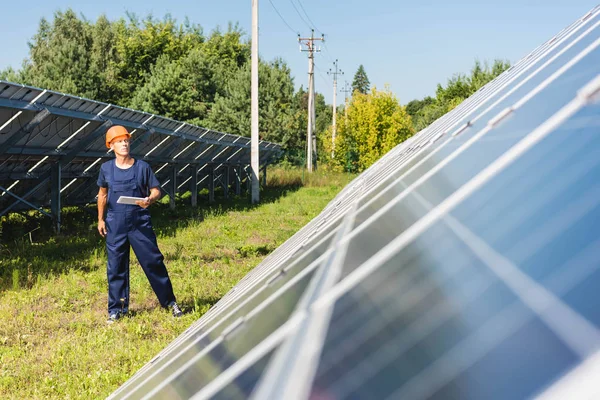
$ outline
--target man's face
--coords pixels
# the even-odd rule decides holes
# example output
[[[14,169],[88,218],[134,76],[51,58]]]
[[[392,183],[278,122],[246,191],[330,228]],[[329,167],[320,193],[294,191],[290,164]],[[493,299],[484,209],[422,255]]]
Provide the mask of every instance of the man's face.
[[[119,136],[112,140],[110,144],[111,149],[115,152],[115,154],[122,156],[125,156],[129,154],[130,144],[130,138],[127,136]]]

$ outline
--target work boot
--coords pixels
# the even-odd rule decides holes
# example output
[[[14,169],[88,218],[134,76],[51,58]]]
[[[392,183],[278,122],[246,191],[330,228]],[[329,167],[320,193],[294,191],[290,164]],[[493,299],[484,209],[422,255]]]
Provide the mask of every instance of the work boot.
[[[121,318],[121,314],[118,312],[112,312],[109,316],[107,322],[109,324],[111,324],[115,322],[119,319]]]
[[[180,308],[176,302],[173,302],[169,307],[171,310],[173,317],[175,317],[177,318],[182,316],[183,314],[182,310]]]

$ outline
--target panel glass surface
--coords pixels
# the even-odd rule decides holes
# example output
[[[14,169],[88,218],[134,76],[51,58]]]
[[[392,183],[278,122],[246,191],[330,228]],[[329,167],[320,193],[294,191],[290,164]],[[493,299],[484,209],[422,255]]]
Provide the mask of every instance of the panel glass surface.
[[[223,400],[248,399],[266,368],[272,356],[276,351],[278,349],[274,349],[248,368],[233,380],[230,384],[226,386],[220,391],[210,398],[214,400],[221,399]]]
[[[435,394],[437,398],[490,399],[522,398],[532,395],[539,389],[563,374],[579,361],[576,355],[501,281],[490,270],[444,223],[439,222],[398,253],[336,302],[311,394],[319,398],[353,399],[376,398],[380,399],[393,398],[414,399],[429,398]]]
[[[419,193],[433,206],[437,205],[519,141],[576,96],[576,91],[596,76],[597,67],[600,63],[600,49],[597,48],[526,103],[500,124],[463,151],[436,173],[432,174],[417,187]],[[436,161],[453,153],[473,135],[474,131],[469,130],[447,142],[435,157],[423,164],[387,190],[385,194],[380,196],[358,212],[356,220],[357,227],[371,217],[370,226],[365,227],[364,232],[352,239],[349,249],[349,255],[344,266],[344,276],[349,273],[380,248],[423,216],[427,210],[420,202],[408,193],[403,193],[406,187],[423,177],[416,172],[424,173],[432,168]],[[371,215],[379,211],[380,215],[373,221]],[[381,214],[384,207],[389,206],[392,201],[394,205]]]
[[[313,270],[280,295],[251,317],[230,333],[221,337],[222,330],[215,330],[208,335],[210,339],[202,341],[187,348],[181,348],[177,355],[168,357],[162,365],[162,369],[149,370],[137,380],[144,382],[128,394],[128,398],[141,398],[160,384],[160,388],[152,395],[161,398],[170,398],[175,392],[178,397],[187,398],[194,394],[268,336],[288,319],[314,274]]]
[[[477,119],[469,129],[461,135],[464,139],[456,144],[449,146],[432,161],[423,164],[411,174],[413,178],[407,178],[405,183],[410,183],[430,169],[442,159],[453,152],[463,142],[485,126],[489,120],[505,108],[513,104],[550,76],[582,50],[593,42],[600,34],[600,27],[596,27],[589,33],[585,33],[586,29],[582,29],[568,39],[554,47],[544,55],[527,71],[504,87],[486,98],[485,107],[481,107],[469,113],[459,122],[453,123],[456,128],[476,117]],[[444,145],[447,140],[448,136],[444,135],[425,150],[414,156],[407,162],[393,172],[384,180],[380,182],[375,190],[371,190],[361,202],[361,206],[380,193],[388,189],[396,179],[404,174],[426,157],[438,147]],[[551,63],[538,72],[533,74],[538,68],[576,40],[577,43]],[[528,81],[488,111],[484,111],[495,102],[510,92],[526,78]],[[586,27],[590,27],[600,20],[600,16],[595,16]]]
[[[600,137],[598,133],[600,117],[600,104],[593,104],[584,108],[561,125],[547,137],[450,213],[468,229],[538,282],[542,283],[595,325],[600,328],[600,308],[595,307],[600,279],[598,251],[600,247],[600,230],[597,225],[600,220]]]

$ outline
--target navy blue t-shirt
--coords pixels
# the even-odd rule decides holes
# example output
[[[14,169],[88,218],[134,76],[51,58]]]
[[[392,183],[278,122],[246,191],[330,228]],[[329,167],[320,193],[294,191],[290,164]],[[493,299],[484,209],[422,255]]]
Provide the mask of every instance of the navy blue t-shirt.
[[[119,181],[124,181],[132,179],[135,173],[137,176],[137,184],[142,192],[142,196],[145,197],[149,196],[151,188],[159,188],[160,184],[148,163],[142,160],[134,160],[134,164],[130,168],[122,169],[116,166],[115,159],[113,159],[102,164],[99,173],[97,184],[100,187],[109,187],[108,178],[109,180],[113,170],[115,175],[113,179]]]

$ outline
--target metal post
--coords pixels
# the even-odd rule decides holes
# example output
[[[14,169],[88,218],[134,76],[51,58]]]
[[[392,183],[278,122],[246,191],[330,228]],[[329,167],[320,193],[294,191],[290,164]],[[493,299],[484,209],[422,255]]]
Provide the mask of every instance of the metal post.
[[[194,163],[191,167],[191,189],[190,187],[191,193],[191,203],[192,207],[196,207],[197,205],[198,189],[198,165]]]
[[[209,199],[209,203],[213,203],[215,201],[214,190],[214,168],[211,164],[208,168],[209,169],[208,174],[208,181]]]
[[[256,179],[252,179],[251,202],[254,204],[259,202],[259,194],[260,190],[258,181],[259,167],[259,105],[258,101],[259,97],[258,89],[259,91],[258,69],[259,65],[258,54],[258,0],[252,0],[252,31],[251,54],[251,143],[251,161],[252,173]]]
[[[226,168],[225,173],[224,185],[223,186],[225,200],[229,198],[229,194],[230,174],[230,166],[228,165],[224,167]]]
[[[249,167],[250,166],[248,166],[244,168],[244,173],[246,176],[246,190],[250,193],[253,182],[253,181],[255,178],[255,177],[252,173],[248,171]]]
[[[60,195],[61,187],[61,164],[58,160],[57,162],[53,163],[51,169],[51,212],[53,220],[55,225],[55,229],[56,233],[60,233],[61,225],[61,193]]]
[[[171,171],[171,175],[170,188],[171,193],[169,197],[169,204],[171,209],[175,209],[175,198],[177,190],[177,167],[174,165]]]
[[[235,191],[237,196],[241,196],[241,191],[242,171],[242,167],[240,166],[236,166],[235,168],[234,166],[235,178]]]
[[[313,52],[311,51],[308,58],[309,64],[309,69],[308,76],[309,74],[308,91],[308,110],[307,133],[307,168],[308,172],[313,172],[313,151],[312,147],[313,137],[313,105],[313,92],[314,63]]]
[[[337,128],[336,125],[337,103],[336,97],[337,93],[337,75],[343,75],[343,71],[339,70],[338,72],[338,60],[336,59],[334,63],[335,70],[331,70],[327,73],[333,75],[333,103],[332,108],[333,106],[332,113],[332,143],[331,158],[335,158],[335,144],[336,132]]]

